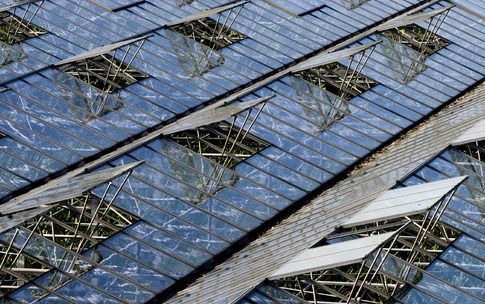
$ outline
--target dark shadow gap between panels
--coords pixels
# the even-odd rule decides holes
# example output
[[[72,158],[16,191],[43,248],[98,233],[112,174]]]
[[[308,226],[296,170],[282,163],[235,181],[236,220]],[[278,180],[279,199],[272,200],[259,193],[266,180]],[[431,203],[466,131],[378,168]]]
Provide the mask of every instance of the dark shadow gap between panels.
[[[118,7],[112,9],[113,12],[118,12],[124,10],[126,10],[130,8],[138,6],[142,4],[147,3],[147,1],[145,0],[141,0],[143,1],[136,1],[127,5],[122,6]]]
[[[323,4],[308,11],[298,14],[299,17],[302,17],[313,13],[317,11],[319,11],[326,7],[326,6],[327,5]]]

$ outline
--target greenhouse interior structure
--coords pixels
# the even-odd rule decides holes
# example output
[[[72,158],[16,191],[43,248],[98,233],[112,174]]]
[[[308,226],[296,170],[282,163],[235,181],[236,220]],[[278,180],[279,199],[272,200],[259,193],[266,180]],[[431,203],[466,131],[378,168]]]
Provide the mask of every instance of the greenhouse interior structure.
[[[485,301],[485,0],[23,0],[0,0],[0,304],[48,303],[77,304],[107,303],[362,304],[477,304]]]

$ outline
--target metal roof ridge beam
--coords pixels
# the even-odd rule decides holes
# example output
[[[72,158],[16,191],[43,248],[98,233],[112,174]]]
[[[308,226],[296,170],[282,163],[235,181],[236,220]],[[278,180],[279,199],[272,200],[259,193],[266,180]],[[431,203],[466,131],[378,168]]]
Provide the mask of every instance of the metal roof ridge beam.
[[[438,181],[420,184],[412,186],[388,190],[383,193],[360,210],[353,215],[339,227],[346,228],[398,218],[422,213],[432,208],[436,205],[445,197],[461,185],[468,176],[460,176],[460,177],[444,179]],[[429,190],[425,189],[429,186]]]
[[[340,60],[354,55],[373,47],[382,42],[381,40],[364,45],[348,49],[344,49],[337,51],[331,52],[325,51],[312,57],[305,61],[290,68],[288,73],[294,72],[293,73],[305,70],[324,65],[330,63],[335,62]]]
[[[166,24],[167,27],[171,27],[177,25],[193,21],[214,15],[215,14],[220,13],[238,6],[241,6],[251,1],[247,0],[244,0],[246,1],[241,1],[231,4],[210,9],[205,10],[197,13],[177,20]]]
[[[52,203],[76,197],[98,185],[114,179],[125,173],[130,171],[142,164],[145,161],[137,161],[132,163],[95,172],[84,175],[75,176],[65,180],[50,184],[49,187],[41,189],[37,188],[38,191],[30,192],[26,195],[15,198],[0,206],[0,216],[7,215],[43,206]],[[70,190],[69,185],[72,184],[77,184],[73,192],[66,193],[66,190]],[[30,201],[30,200],[34,201],[26,206],[18,206],[18,204],[24,203]],[[56,190],[58,187],[59,191],[54,191],[55,195],[51,194],[52,190]],[[45,197],[46,191],[48,195]]]
[[[409,14],[401,15],[388,21],[381,25],[377,27],[376,31],[384,31],[390,29],[408,25],[414,23],[416,23],[427,20],[435,16],[443,13],[449,10],[456,5],[452,4],[445,7],[438,9],[422,13],[416,14]]]
[[[402,231],[401,227],[398,230],[376,235],[330,244],[308,249],[286,263],[267,278],[270,280],[281,279],[281,278],[317,271],[353,264],[363,260],[370,254],[379,248],[385,243]],[[303,267],[298,269],[298,264]]]
[[[242,112],[263,103],[276,96],[277,95],[272,95],[254,99],[249,101],[235,103],[225,106],[214,108],[203,108],[200,110],[190,114],[178,120],[174,123],[166,126],[161,129],[162,135],[167,135],[178,132],[203,126],[222,121],[237,115]]]
[[[127,45],[132,44],[145,39],[152,35],[146,35],[139,37],[135,38],[121,41],[106,45],[98,47],[82,53],[60,61],[54,64],[54,66],[58,66],[66,64],[73,62],[90,58],[95,57],[99,55],[105,54],[111,51],[122,47]]]

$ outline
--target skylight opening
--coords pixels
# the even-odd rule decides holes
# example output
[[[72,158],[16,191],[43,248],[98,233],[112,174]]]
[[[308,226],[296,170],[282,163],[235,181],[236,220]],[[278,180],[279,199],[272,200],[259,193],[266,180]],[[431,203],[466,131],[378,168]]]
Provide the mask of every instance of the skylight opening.
[[[387,64],[396,72],[390,74],[394,79],[403,83],[407,83],[412,80],[420,73],[426,70],[427,67],[425,63],[427,57],[437,52],[447,46],[450,42],[437,34],[448,14],[451,6],[432,11],[390,20],[388,24],[384,24],[378,38],[382,40],[382,50],[387,58]],[[427,23],[426,28],[418,26],[415,22],[425,22]]]
[[[11,230],[4,233],[3,238],[4,243],[0,243],[0,261],[4,261],[0,267],[0,276],[2,283],[0,290],[0,295],[10,292],[47,271],[54,265],[66,272],[77,276],[91,269],[88,265],[80,265],[66,257],[59,256],[56,260],[44,248],[54,248],[45,244],[49,242],[77,254],[83,254],[100,242],[132,224],[138,219],[122,210],[113,206],[109,203],[89,194],[82,197],[74,198],[60,203],[39,215],[27,220]],[[29,250],[18,250],[24,243],[28,246]],[[39,291],[39,298],[45,297],[49,293]],[[5,273],[1,271],[3,267],[12,270]],[[8,245],[16,243],[15,247]],[[62,251],[57,253],[62,255]]]
[[[104,54],[94,57],[69,63],[59,67],[60,70],[81,80],[91,85],[108,94],[110,94],[149,77],[148,75],[131,66],[131,64],[117,59],[114,54],[112,55]]]
[[[457,149],[461,152],[481,162],[485,162],[485,141],[479,141],[477,142],[471,143],[459,146],[457,146]]]
[[[195,130],[188,130],[176,133],[170,135],[170,138],[177,143],[216,162],[221,165],[227,168],[232,169],[240,162],[270,146],[267,142],[244,131],[235,126],[231,127],[228,123],[222,122],[199,128]]]
[[[204,177],[200,179],[199,188],[205,192],[213,194],[226,187],[226,185],[235,183],[238,177],[232,170],[241,162],[271,145],[269,143],[249,133],[250,132],[269,99],[275,97],[273,95],[242,102],[234,102],[228,105],[223,105],[213,108],[205,108],[181,119],[177,122],[162,128],[162,134],[173,141],[206,158],[213,160],[216,164],[205,161],[204,167],[208,169]],[[196,204],[202,201],[199,196],[196,200],[190,202]],[[181,176],[186,174],[182,172]]]
[[[1,211],[0,258],[0,277],[2,281],[0,288],[1,296],[14,290],[52,269],[47,278],[49,282],[48,287],[54,290],[91,269],[103,259],[95,245],[136,222],[138,218],[115,206],[114,203],[121,189],[127,181],[134,167],[141,163],[132,164],[81,175],[70,179],[38,193],[23,201],[7,203]],[[35,297],[39,299],[48,295],[47,289],[34,287]],[[91,193],[93,187],[99,187],[103,194],[99,198]],[[124,178],[119,186],[114,186],[112,182],[115,178]],[[39,287],[45,284],[33,283]]]
[[[435,33],[421,27],[415,24],[409,24],[409,25],[387,30],[381,33],[385,36],[401,44],[411,48],[418,52],[422,53],[425,57],[431,55],[447,46],[450,42],[444,38],[440,36]]]
[[[355,97],[372,88],[379,83],[339,63],[335,62],[296,73],[294,75],[319,87],[335,95],[340,96],[341,99],[349,100],[354,97]]]
[[[21,42],[30,38],[36,37],[47,33],[47,31],[38,26],[33,24],[32,21],[33,17],[29,19],[25,19],[25,15],[21,18],[11,13],[5,11],[0,13],[0,41],[6,44],[11,45],[16,43]]]
[[[317,133],[327,130],[331,125],[341,119],[349,113],[349,101],[353,98],[376,86],[378,83],[362,74],[362,72],[380,41],[369,44],[332,52],[323,52],[295,66],[292,70],[292,75],[304,81],[300,82],[295,80],[296,85],[295,89],[310,92],[322,90],[318,95],[326,95],[315,99],[319,101],[320,105],[314,108],[319,109],[318,114],[320,118],[319,128]],[[347,66],[338,62],[344,60],[348,60]],[[313,86],[319,89],[310,88],[310,86]],[[308,99],[303,97],[303,100]],[[305,82],[308,86],[304,85]]]
[[[440,220],[443,214],[457,190],[467,176],[461,176],[433,182],[388,190],[370,202],[362,209],[352,215],[339,226],[336,231],[311,248],[296,256],[270,275],[268,279],[279,288],[304,300],[326,303],[332,302],[361,303],[385,303],[395,295],[406,290],[407,284],[414,284],[421,279],[425,269],[435,261],[441,253],[449,247],[461,233],[456,229],[452,228]]]
[[[246,38],[246,36],[232,29],[228,26],[226,24],[231,14],[230,14],[225,18],[218,14],[217,22],[208,17],[203,18],[186,23],[173,26],[172,29],[181,34],[216,51],[220,51],[221,49]],[[221,24],[221,19],[225,19],[225,22]],[[232,24],[236,18],[235,16],[231,23]]]

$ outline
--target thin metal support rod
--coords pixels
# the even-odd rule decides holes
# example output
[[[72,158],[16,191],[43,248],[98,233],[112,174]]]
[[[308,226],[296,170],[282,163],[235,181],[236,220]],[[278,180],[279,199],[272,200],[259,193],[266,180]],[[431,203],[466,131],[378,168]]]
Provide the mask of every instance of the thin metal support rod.
[[[219,38],[222,34],[224,29],[231,15],[233,10],[230,10],[227,15],[227,16],[224,21],[220,28],[219,33],[218,31],[217,38]],[[219,14],[222,15],[222,13]]]
[[[125,74],[131,66],[131,65],[136,57],[137,57],[146,40],[145,39],[141,41],[139,46],[138,47],[130,60],[127,64],[125,68],[122,73]]]
[[[20,20],[16,21],[19,23],[17,25],[14,33],[13,36],[17,35],[17,34],[19,30],[23,24],[23,20],[24,21],[27,14],[30,8],[31,4],[32,3],[29,3],[22,16]],[[11,16],[14,18],[15,18],[15,16]]]
[[[214,37],[217,30],[217,27],[219,24],[222,14],[218,14],[218,17],[215,25],[212,32],[211,36],[209,40],[209,44],[211,47],[212,49],[213,41]]]
[[[234,127],[237,119],[237,115],[234,117],[225,140],[221,153],[221,156],[224,157],[225,155],[227,146]],[[214,166],[209,176],[208,175],[208,180],[205,187],[204,188],[205,192],[209,192],[211,183],[211,180],[216,172],[218,165],[214,165]],[[216,179],[213,183],[217,183],[220,182]],[[222,170],[224,170],[224,167],[222,167]],[[220,164],[220,162],[217,163]]]
[[[26,27],[28,27],[31,23],[33,19],[37,14],[41,8],[45,1],[46,0],[42,0],[42,1],[39,2],[41,3],[37,3],[35,4],[39,6],[37,8],[36,10],[32,15],[28,22],[27,21]]]
[[[313,297],[314,304],[317,304],[317,300],[316,293],[315,285],[311,284]],[[310,272],[310,277],[313,281],[313,272]]]
[[[105,200],[109,190],[113,183],[111,182],[113,181],[109,181],[108,185],[107,185],[105,190],[100,200],[100,202],[96,208],[96,209],[90,221],[87,229],[89,230],[91,227],[94,221],[102,203]]]
[[[117,50],[114,50],[114,51],[111,56],[111,60],[108,61],[110,62],[109,64],[107,72],[103,82],[103,90],[109,93],[110,88],[111,90],[111,84],[106,90],[106,85],[108,80],[110,77],[111,70],[113,66],[115,63]],[[103,55],[102,57],[106,59],[104,60],[109,60]],[[113,79],[114,82],[115,78],[115,76]],[[119,65],[117,68],[119,69]]]
[[[364,52],[362,52],[360,57],[355,67],[355,69],[353,69],[351,74],[347,82],[347,79],[344,79],[345,84],[344,88],[346,88],[347,89],[350,85],[353,78],[354,80],[354,77],[361,63],[364,58],[365,54],[365,50]]]
[[[199,154],[202,154],[203,150],[202,152],[202,146],[201,139],[202,141],[199,128],[196,128],[197,141],[199,150]],[[190,141],[188,135],[187,137],[187,141],[189,145],[190,150],[191,148]]]
[[[364,62],[359,69],[357,73],[356,77],[359,77],[361,75],[364,68],[367,64],[374,52],[376,48],[376,45],[374,45],[370,50],[370,51]]]
[[[254,125],[259,116],[262,112],[268,101],[264,101],[255,116],[248,128],[243,136],[240,141],[243,142],[246,137]]]
[[[122,182],[118,188],[105,209],[99,218],[101,221],[111,207],[121,191],[124,186],[128,180],[132,173],[132,170],[129,170],[126,174]],[[102,202],[103,204],[103,201],[100,201],[100,206]]]
[[[368,281],[371,283],[373,281],[383,265],[384,265],[385,261],[389,255],[393,247],[400,236],[400,234],[397,234],[393,239],[390,245],[389,246],[389,250],[386,251],[381,261],[377,267],[370,280]],[[365,280],[364,283],[365,285]]]
[[[305,300],[305,294],[302,288],[301,283],[299,277],[300,276],[296,276],[296,281],[299,288],[300,292],[302,296],[302,299]]]
[[[452,199],[454,195],[457,190],[457,188],[456,186],[454,190],[450,193],[448,198],[447,198],[445,203],[438,209],[437,210],[438,213],[433,220],[433,223],[431,227],[430,226],[430,231],[434,231],[433,230],[438,222],[439,222],[444,212],[448,206]]]
[[[15,232],[7,248],[4,256],[0,264],[0,269],[2,269],[4,265],[12,247],[17,236],[19,231],[17,227],[15,230]]]
[[[227,27],[226,32],[228,32],[231,28],[235,21],[238,17],[240,13],[244,6],[244,4],[242,4],[239,8],[235,16],[232,20],[230,24]]]
[[[361,263],[361,266],[356,277],[351,290],[349,294],[348,298],[346,302],[346,304],[349,304],[355,289],[358,283],[360,277],[365,265],[365,260],[364,259]]]
[[[382,248],[379,248],[376,253],[363,279],[355,295],[356,299],[357,298],[365,284],[366,284],[366,281],[372,270],[372,269],[376,262],[382,250]],[[365,259],[363,262],[365,263]]]
[[[419,225],[419,229],[417,234],[411,247],[411,251],[414,252],[414,250],[419,243],[421,243],[422,233],[424,234],[424,227],[430,215],[430,211],[428,210],[423,220],[421,225]],[[417,225],[416,223],[413,224]]]
[[[349,65],[348,65],[343,78],[340,85],[337,95],[340,96],[344,87],[345,84],[346,86],[347,77],[352,65],[355,58],[355,55],[352,55],[350,58],[350,60]]]
[[[74,233],[74,238],[76,238],[78,234],[82,220],[83,217],[85,212],[90,195],[87,195],[84,201],[82,210],[81,211],[78,223],[76,225]],[[75,242],[72,242],[69,247],[69,250],[72,250],[74,243]]]
[[[244,119],[243,123],[239,129],[234,140],[233,139],[232,144],[228,151],[229,154],[233,154],[232,152],[234,148],[238,141],[239,137],[241,134],[247,122],[252,111],[252,108],[250,108]],[[231,158],[228,154],[224,159],[222,166],[225,167]]]
[[[14,7],[13,13],[10,18],[6,31],[7,37],[7,42],[8,42],[12,41],[10,40],[12,32],[13,24],[15,20],[15,22],[17,21],[16,17],[16,13],[17,7]]]
[[[87,75],[87,82],[90,83],[91,83],[91,75],[90,73],[86,73]],[[84,61],[85,65],[85,69],[88,70],[89,68],[88,62],[85,59]],[[78,74],[80,73],[79,70],[78,66],[76,65],[75,67],[78,72]]]
[[[33,236],[41,221],[42,221],[42,217],[39,217],[34,227],[31,231],[29,235],[24,243],[21,247],[16,256],[12,262],[12,265],[14,265],[20,256],[30,240]]]
[[[229,130],[225,140],[221,154],[223,156],[224,156],[226,151],[229,140],[230,137],[234,128],[236,120],[237,120],[237,115],[235,115],[232,122]]]

